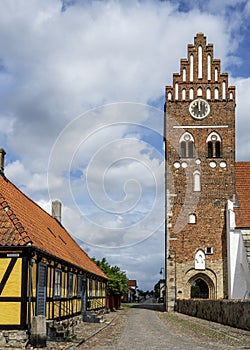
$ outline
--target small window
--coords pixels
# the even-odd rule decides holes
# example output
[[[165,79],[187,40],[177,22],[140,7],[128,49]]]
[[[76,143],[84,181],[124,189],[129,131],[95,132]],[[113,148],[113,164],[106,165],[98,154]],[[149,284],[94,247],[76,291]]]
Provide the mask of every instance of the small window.
[[[182,100],[185,100],[186,98],[186,89],[182,89]]]
[[[83,287],[82,279],[82,275],[78,275],[77,282],[77,296],[81,296],[82,295]]]
[[[190,88],[189,91],[189,98],[191,101],[194,97],[194,92],[193,88]]]
[[[206,96],[208,100],[211,99],[211,90],[212,89],[208,88],[207,87]]]
[[[220,89],[216,88],[214,90],[214,97],[217,101],[219,98],[219,90]]]
[[[201,187],[200,172],[197,170],[196,170],[193,175],[193,181],[194,179],[193,187],[193,191],[195,192],[199,192],[201,191]]]
[[[192,213],[193,214],[189,214],[189,223],[191,224],[195,224],[196,222],[196,215]]]
[[[68,297],[71,298],[73,293],[73,275],[70,271],[68,274]]]
[[[205,254],[209,255],[213,254],[213,247],[206,247],[205,250]]]
[[[183,80],[185,83],[186,79],[186,68],[183,68]]]
[[[168,100],[172,100],[172,93],[170,92],[168,92]]]
[[[62,281],[62,271],[58,269],[55,269],[55,275],[54,292],[54,297],[58,297],[57,298],[61,297]]]
[[[202,94],[202,89],[200,86],[197,91],[197,96],[200,96],[201,98]]]

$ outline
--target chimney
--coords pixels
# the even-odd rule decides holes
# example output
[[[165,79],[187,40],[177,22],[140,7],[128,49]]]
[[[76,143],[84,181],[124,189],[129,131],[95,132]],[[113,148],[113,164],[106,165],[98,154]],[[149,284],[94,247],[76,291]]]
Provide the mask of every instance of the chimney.
[[[0,148],[0,173],[4,173],[4,158],[6,153],[4,149],[2,148]]]
[[[55,200],[53,201],[52,202],[52,217],[56,219],[59,222],[61,222],[61,212],[62,204],[59,200]]]

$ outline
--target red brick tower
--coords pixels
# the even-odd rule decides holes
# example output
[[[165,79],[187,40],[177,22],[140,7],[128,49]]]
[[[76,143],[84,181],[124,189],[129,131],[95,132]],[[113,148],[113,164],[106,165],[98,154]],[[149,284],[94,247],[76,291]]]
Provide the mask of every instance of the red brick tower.
[[[166,269],[166,281],[167,287],[166,302],[168,311],[172,309],[177,298],[227,298],[227,264],[225,220],[225,207],[228,199],[233,200],[235,191],[235,87],[228,87],[228,74],[220,72],[220,60],[213,58],[213,44],[206,44],[206,38],[202,33],[198,33],[194,39],[194,45],[188,45],[188,57],[180,61],[180,74],[173,74],[173,86],[166,86],[165,125],[166,153]]]

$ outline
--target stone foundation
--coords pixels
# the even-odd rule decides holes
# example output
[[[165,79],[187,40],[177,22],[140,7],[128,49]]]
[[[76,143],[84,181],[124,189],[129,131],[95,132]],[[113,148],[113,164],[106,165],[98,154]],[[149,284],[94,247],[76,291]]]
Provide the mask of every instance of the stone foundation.
[[[26,330],[19,331],[17,330],[9,330],[7,331],[3,330],[5,331],[0,331],[0,346],[1,348],[18,349],[24,349],[29,340],[29,338]]]
[[[215,322],[234,327],[244,329],[250,331],[250,300],[176,300],[176,311],[181,313]]]

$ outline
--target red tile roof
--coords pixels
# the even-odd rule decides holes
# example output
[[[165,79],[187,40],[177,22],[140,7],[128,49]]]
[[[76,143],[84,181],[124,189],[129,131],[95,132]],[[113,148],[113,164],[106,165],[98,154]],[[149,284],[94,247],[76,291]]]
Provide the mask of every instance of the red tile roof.
[[[136,280],[128,280],[127,283],[128,287],[137,287],[137,283]]]
[[[96,265],[90,258],[80,247],[60,223],[19,190],[16,186],[12,184],[9,180],[5,179],[0,174],[0,246],[24,246],[29,244],[47,253],[101,277],[108,278]]]
[[[235,209],[236,216],[236,226],[243,228],[250,228],[250,162],[237,162],[235,171],[236,191],[239,207]]]

